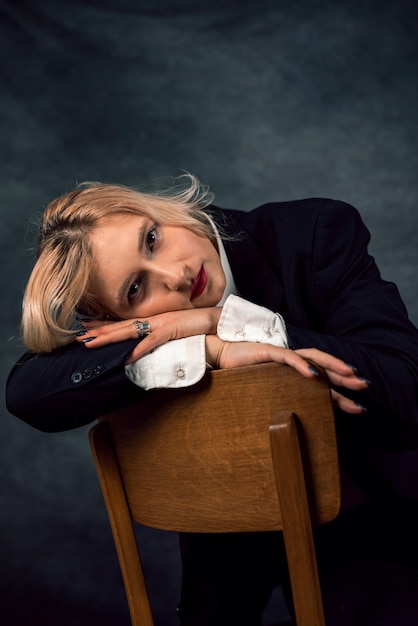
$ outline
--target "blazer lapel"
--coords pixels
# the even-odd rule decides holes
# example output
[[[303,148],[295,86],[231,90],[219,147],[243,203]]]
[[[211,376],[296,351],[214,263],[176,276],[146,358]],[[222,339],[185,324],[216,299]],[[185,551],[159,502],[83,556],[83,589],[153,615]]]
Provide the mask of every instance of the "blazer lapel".
[[[266,307],[273,311],[280,311],[283,297],[283,291],[279,268],[273,266],[269,259],[279,257],[273,252],[276,244],[272,238],[270,239],[268,232],[263,235],[262,247],[252,234],[250,214],[239,211],[221,210],[226,218],[226,227],[228,234],[238,239],[224,242],[225,248],[239,294],[243,297],[255,303]]]

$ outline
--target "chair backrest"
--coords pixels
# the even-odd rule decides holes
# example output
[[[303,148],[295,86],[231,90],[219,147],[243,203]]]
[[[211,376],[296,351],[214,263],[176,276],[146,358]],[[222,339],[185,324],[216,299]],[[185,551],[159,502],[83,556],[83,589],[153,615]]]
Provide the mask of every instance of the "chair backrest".
[[[324,377],[306,379],[289,367],[271,363],[228,370],[209,371],[199,384],[184,389],[150,391],[136,404],[106,416],[91,430],[90,440],[112,527],[129,601],[133,624],[152,624],[152,618],[136,620],[130,597],[142,594],[136,585],[129,591],[133,575],[127,571],[126,559],[131,559],[132,545],[126,545],[131,520],[160,529],[191,532],[228,532],[284,530],[287,555],[299,541],[297,533],[306,534],[306,525],[310,526],[309,512],[314,523],[321,524],[334,519],[340,507],[339,474],[333,413],[327,381]],[[315,557],[310,556],[312,545],[306,545],[306,557],[298,546],[293,561],[312,560],[304,565],[314,570],[312,580],[317,578]],[[296,615],[300,624],[292,577],[300,579],[300,572],[293,571],[289,561]],[[312,621],[312,611],[322,613],[322,605],[318,608],[306,608],[310,615],[310,626],[324,621]],[[296,519],[303,508],[305,517],[298,532]],[[139,562],[134,568],[142,579]],[[306,596],[306,587],[300,594]]]

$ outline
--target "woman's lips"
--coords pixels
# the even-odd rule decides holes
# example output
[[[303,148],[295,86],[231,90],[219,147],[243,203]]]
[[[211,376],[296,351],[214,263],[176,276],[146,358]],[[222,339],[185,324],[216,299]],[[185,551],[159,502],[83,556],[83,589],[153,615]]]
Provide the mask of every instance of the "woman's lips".
[[[199,297],[203,292],[207,284],[207,279],[208,281],[207,275],[203,266],[203,264],[201,268],[196,276],[193,282],[191,289],[191,293],[190,300],[193,300]]]

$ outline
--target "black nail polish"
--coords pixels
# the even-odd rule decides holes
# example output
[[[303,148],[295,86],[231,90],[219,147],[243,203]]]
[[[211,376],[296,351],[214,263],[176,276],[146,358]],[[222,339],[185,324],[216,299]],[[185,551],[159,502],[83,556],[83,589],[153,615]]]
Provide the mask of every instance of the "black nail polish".
[[[371,381],[363,377],[358,376],[357,378],[361,381],[367,383],[367,385],[370,385],[371,383]]]
[[[367,408],[362,405],[359,403],[355,402],[356,406],[360,408],[362,411],[363,412],[367,412]]]
[[[83,343],[87,343],[92,341],[97,338],[95,337],[97,336],[92,336],[94,337],[89,337],[82,339]]]
[[[358,371],[356,367],[348,363],[345,364],[348,366],[356,375]]]
[[[312,365],[309,365],[309,371],[316,376],[319,376],[319,374],[318,370],[313,367]]]
[[[77,332],[76,335],[77,336],[82,336],[86,334],[87,334],[88,330],[81,330]]]

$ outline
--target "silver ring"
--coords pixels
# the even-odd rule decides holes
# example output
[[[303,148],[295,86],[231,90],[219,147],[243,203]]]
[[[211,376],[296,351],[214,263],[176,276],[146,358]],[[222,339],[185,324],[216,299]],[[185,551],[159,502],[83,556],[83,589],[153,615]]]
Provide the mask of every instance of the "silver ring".
[[[136,329],[139,338],[143,337],[145,335],[149,334],[151,331],[150,323],[147,321],[143,321],[135,320],[133,323]]]

